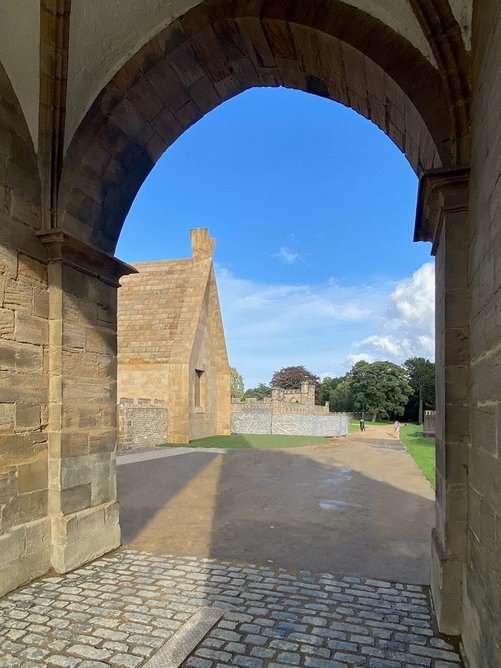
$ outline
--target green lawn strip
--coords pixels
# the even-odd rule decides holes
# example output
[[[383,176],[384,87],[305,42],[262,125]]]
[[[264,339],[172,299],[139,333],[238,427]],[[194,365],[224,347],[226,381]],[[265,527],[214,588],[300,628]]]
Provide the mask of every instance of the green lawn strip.
[[[432,486],[435,490],[435,438],[422,437],[422,425],[412,424],[407,424],[400,429],[400,439],[405,446]]]
[[[193,440],[187,445],[165,443],[158,447],[182,447],[205,448],[250,448],[261,449],[284,448],[299,447],[321,443],[326,443],[328,439],[324,437],[314,436],[299,436],[259,434],[235,434],[227,436],[216,436]]]

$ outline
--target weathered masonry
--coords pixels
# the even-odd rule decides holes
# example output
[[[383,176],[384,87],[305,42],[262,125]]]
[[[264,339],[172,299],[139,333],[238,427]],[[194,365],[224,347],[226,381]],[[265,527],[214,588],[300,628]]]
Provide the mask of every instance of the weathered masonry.
[[[168,409],[165,401],[159,399],[153,400],[145,398],[137,399],[121,398],[118,405],[117,444],[117,449],[121,450],[134,449],[148,449],[167,442],[168,438],[167,430],[168,422]]]
[[[64,572],[119,545],[120,537],[115,481],[116,408],[116,303],[119,278],[132,270],[113,256],[123,220],[137,191],[160,156],[190,125],[227,99],[253,86],[288,86],[344,103],[373,121],[400,147],[420,178],[415,239],[431,241],[436,260],[437,413],[438,471],[432,593],[441,631],[461,636],[463,654],[471,667],[493,667],[501,664],[501,464],[500,460],[501,334],[501,162],[501,4],[496,0],[248,0],[118,0],[114,2],[55,0],[25,3],[3,0],[0,9],[0,386],[0,588],[3,593],[52,568]]]
[[[232,399],[231,404],[232,413],[251,412],[263,411],[264,412],[301,414],[322,415],[329,415],[329,405],[326,401],[324,405],[315,405],[315,384],[307,381],[301,382],[300,389],[292,389],[272,388],[271,397],[259,401],[253,398],[241,400],[237,399]]]
[[[330,413],[328,401],[322,406],[315,404],[315,383],[306,381],[301,383],[300,388],[294,389],[273,388],[271,397],[262,400],[250,399],[240,400],[232,398],[231,407],[231,433],[302,435],[335,436],[344,436],[348,434],[348,415]]]
[[[162,429],[157,427],[146,445],[153,446],[163,442],[187,444],[191,439],[230,434],[230,371],[213,263],[214,239],[209,238],[208,229],[195,229],[191,231],[192,259],[186,259],[148,262],[135,264],[138,273],[123,277],[118,302],[118,395],[122,412],[128,411],[128,421],[140,420],[147,399],[151,416],[163,413],[157,402],[164,403],[168,413],[161,438],[155,442],[155,435],[161,436]],[[119,446],[124,446],[123,438],[128,425],[126,417],[119,435]],[[137,404],[136,408],[126,401],[131,399]]]

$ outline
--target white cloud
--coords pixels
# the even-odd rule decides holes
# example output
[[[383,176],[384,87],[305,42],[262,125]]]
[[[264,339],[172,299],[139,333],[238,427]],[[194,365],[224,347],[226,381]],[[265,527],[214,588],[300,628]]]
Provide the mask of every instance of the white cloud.
[[[361,360],[389,359],[398,363],[414,355],[433,357],[433,265],[427,263],[410,277],[397,283],[384,281],[369,285],[342,286],[333,278],[320,285],[295,285],[260,282],[239,278],[222,266],[216,268],[230,361],[243,374],[247,387],[269,381],[273,372],[283,366],[303,364],[318,375],[338,376],[346,372],[352,365]]]
[[[346,360],[347,363],[350,367],[361,361],[371,362],[374,361],[374,357],[371,354],[362,352],[363,353],[358,353],[354,354],[354,353],[347,355]]]
[[[379,357],[383,356],[392,361],[400,362],[412,356],[434,357],[434,292],[435,288],[434,267],[432,263],[425,263],[410,278],[399,281],[390,296],[390,304],[382,316],[380,326],[380,333],[371,335],[358,342],[357,347],[369,348]]]
[[[416,271],[415,271],[410,279],[404,280],[398,283],[391,297],[397,311],[404,325],[412,325],[428,329],[433,322],[434,312],[434,302],[435,278],[434,267],[432,263],[426,263]]]
[[[299,258],[299,254],[283,246],[279,249],[279,252],[271,256],[277,258],[283,262],[283,263],[291,265],[296,263]]]

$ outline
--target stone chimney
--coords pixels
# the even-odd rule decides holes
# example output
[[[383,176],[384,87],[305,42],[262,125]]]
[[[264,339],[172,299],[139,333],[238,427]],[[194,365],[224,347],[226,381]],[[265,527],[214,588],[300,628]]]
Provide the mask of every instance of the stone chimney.
[[[215,239],[210,238],[208,229],[205,228],[190,229],[192,252],[193,260],[203,260],[212,258],[215,245]]]

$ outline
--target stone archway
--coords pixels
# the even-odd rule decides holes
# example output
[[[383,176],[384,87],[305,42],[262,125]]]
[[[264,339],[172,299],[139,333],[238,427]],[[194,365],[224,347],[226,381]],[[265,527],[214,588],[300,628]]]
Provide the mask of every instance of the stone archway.
[[[258,2],[229,4],[218,0],[211,0],[192,9],[149,41],[117,72],[92,105],[68,149],[64,163],[59,195],[58,225],[64,234],[46,233],[53,257],[63,257],[80,243],[91,246],[102,260],[114,250],[121,226],[135,194],[159,157],[180,134],[218,104],[250,87],[282,85],[317,94],[346,104],[376,123],[405,154],[418,176],[436,168],[456,168],[468,154],[468,82],[464,72],[464,53],[457,46],[457,37],[449,30],[448,39],[457,48],[445,49],[443,41],[436,39],[434,52],[443,69],[438,69],[404,39],[367,14],[341,2],[324,2],[314,10],[309,3]],[[72,509],[94,515],[105,512],[100,522],[102,539],[93,553],[109,548],[110,531],[106,529],[107,514],[114,506],[111,449],[113,422],[106,420],[97,426],[99,433],[89,437],[85,458],[87,474],[67,497],[78,499]],[[451,556],[448,527],[460,523],[464,530],[465,504],[448,507],[450,485],[458,486],[446,470],[445,455],[449,438],[444,422],[440,439],[436,550],[437,559],[435,589],[439,601],[444,590],[451,599],[460,600],[458,570],[465,556],[460,548]],[[84,357],[96,355],[111,362],[114,355],[113,315],[107,319],[80,323],[95,343],[83,348]],[[112,282],[106,274],[97,277],[101,285],[77,296],[80,305],[95,301],[97,309],[114,314],[113,290],[101,284]],[[447,368],[466,368],[449,348],[446,360],[438,357],[441,370],[439,395],[452,413],[462,401],[451,398],[453,389],[446,381]],[[449,280],[444,286],[439,280],[437,295],[439,349],[444,350],[453,334],[445,325],[444,296],[459,288]],[[456,240],[440,243],[436,271],[440,277],[449,257],[465,247]],[[90,405],[97,397],[109,404],[113,392],[105,373],[98,391],[93,383],[86,384]],[[420,18],[431,34],[442,22],[424,4]],[[85,558],[75,546],[74,555],[61,557],[57,565],[62,571]],[[459,611],[440,623],[451,633],[457,630]],[[78,428],[62,429],[70,440],[82,436]],[[61,553],[68,553],[64,528],[60,535]],[[416,232],[418,238],[429,238],[429,224]],[[62,314],[63,332],[67,319],[77,317],[75,312]],[[466,232],[464,207],[461,222],[455,229]],[[443,212],[425,215],[436,222]],[[451,78],[450,65],[456,63],[455,75]],[[116,274],[125,270],[112,263]],[[83,385],[80,377],[74,388]]]
[[[191,125],[224,100],[254,86],[285,86],[321,95],[351,107],[377,124],[400,147],[419,176],[426,169],[459,165],[467,153],[467,123],[458,118],[458,105],[464,115],[468,100],[450,103],[445,76],[405,40],[364,12],[340,2],[324,2],[314,10],[305,3],[259,2],[238,4],[230,10],[227,2],[212,0],[194,8],[151,40],[120,69],[94,102],[69,147],[64,166],[59,199],[59,225],[77,237],[112,253],[123,221],[138,189],[161,154]]]
[[[435,63],[381,21],[341,0],[289,0],[207,0],[190,10],[153,37],[119,69],[94,100],[62,159],[60,89],[51,90],[54,113],[39,130],[48,147],[40,157],[46,203],[42,208],[46,225],[40,236],[49,257],[50,324],[47,361],[50,383],[48,514],[51,520],[51,564],[62,573],[119,545],[119,533],[114,464],[115,418],[116,288],[120,276],[131,270],[112,256],[125,217],[135,195],[159,157],[178,136],[212,108],[252,86],[287,86],[329,98],[347,105],[371,119],[398,145],[421,179],[416,238],[433,240],[437,257],[437,302],[440,400],[444,418],[439,425],[438,489],[434,592],[441,628],[454,634],[460,630],[462,573],[466,547],[466,480],[464,462],[468,425],[463,416],[468,382],[468,345],[467,286],[462,269],[466,262],[468,171],[454,171],[469,160],[469,101],[468,58],[454,17],[447,2],[409,0],[432,49]],[[53,51],[64,61],[65,31],[53,31],[59,41]],[[64,64],[53,78],[61,83],[66,73]],[[54,21],[65,20],[63,11],[53,14]],[[55,3],[68,11],[70,3]]]

